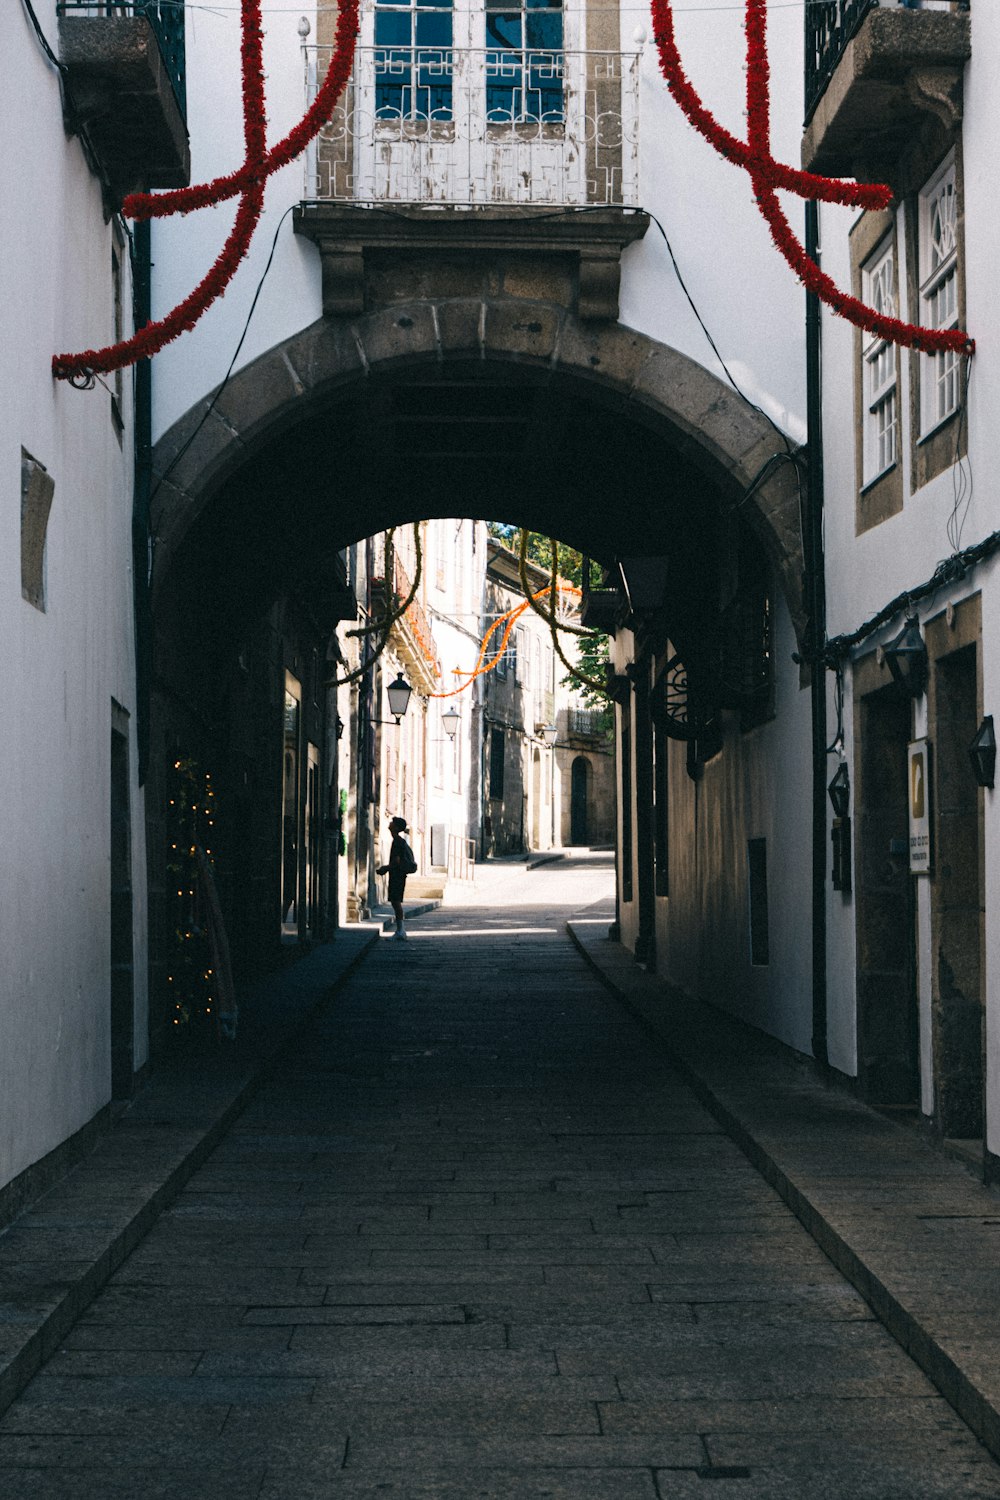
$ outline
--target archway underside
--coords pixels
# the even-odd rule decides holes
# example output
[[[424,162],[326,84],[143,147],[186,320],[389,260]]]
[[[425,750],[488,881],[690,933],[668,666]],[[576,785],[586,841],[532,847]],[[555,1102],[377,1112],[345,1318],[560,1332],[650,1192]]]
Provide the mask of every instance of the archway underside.
[[[351,320],[323,319],[271,350],[236,375],[209,410],[209,399],[191,408],[156,444],[154,601],[159,616],[184,619],[205,648],[205,610],[233,631],[289,587],[320,601],[340,548],[386,527],[435,516],[476,515],[511,521],[561,539],[600,561],[640,554],[668,556],[671,628],[679,641],[696,633],[717,587],[722,524],[735,505],[769,554],[798,634],[804,621],[798,478],[792,463],[776,464],[743,505],[740,500],[784,443],[769,421],[687,356],[618,324],[588,324],[550,304],[507,298],[491,301],[421,300]]]

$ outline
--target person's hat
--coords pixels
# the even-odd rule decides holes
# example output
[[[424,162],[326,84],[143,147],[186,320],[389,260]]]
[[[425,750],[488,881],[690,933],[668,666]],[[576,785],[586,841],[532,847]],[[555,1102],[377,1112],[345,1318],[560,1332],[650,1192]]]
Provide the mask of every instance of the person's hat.
[[[400,816],[396,816],[391,818],[388,825],[390,829],[398,829],[402,831],[408,831],[408,826],[404,818]]]

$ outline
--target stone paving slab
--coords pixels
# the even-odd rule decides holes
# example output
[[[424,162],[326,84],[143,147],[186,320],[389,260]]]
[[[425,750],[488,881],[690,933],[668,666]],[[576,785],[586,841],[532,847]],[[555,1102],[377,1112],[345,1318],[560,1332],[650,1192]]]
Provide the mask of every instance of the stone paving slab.
[[[570,937],[606,986],[656,1033],[674,1064],[708,1110],[787,1203],[827,1257],[849,1279],[882,1322],[994,1455],[1000,1450],[1000,1196],[919,1135],[819,1079],[809,1063],[710,1006],[688,999],[637,967],[628,951],[608,937],[606,924],[570,921]],[[726,1487],[727,1500],[773,1495],[778,1500],[796,1493],[776,1478],[771,1489]],[[673,1266],[669,1290],[651,1289],[653,1297],[677,1294],[677,1266]],[[677,1240],[690,1247],[697,1236],[680,1232]],[[870,1493],[858,1477],[857,1500]],[[677,1500],[699,1491],[681,1488]],[[927,1496],[939,1493],[928,1480]]]
[[[142,1089],[116,1124],[68,1174],[0,1234],[0,1414],[64,1340],[74,1323],[222,1139],[286,1048],[324,999],[356,968],[379,935],[377,928],[359,928],[340,934],[336,942],[320,947],[294,967],[258,985],[241,997],[240,1044],[217,1056],[162,1068]]]
[[[1000,1500],[1000,1469],[684,1084],[642,1027],[607,998],[554,921],[507,913],[506,922],[542,931],[514,956],[499,925],[442,912],[429,917],[419,943],[383,943],[286,1059],[36,1377],[0,1421],[0,1495],[6,1500],[152,1496],[154,1500],[311,1500],[636,1500],[825,1495],[884,1500]],[[511,984],[501,1037],[493,1012],[492,979],[545,973],[544,986]],[[303,1227],[306,1204],[325,1211]],[[396,978],[407,973],[405,1006]]]

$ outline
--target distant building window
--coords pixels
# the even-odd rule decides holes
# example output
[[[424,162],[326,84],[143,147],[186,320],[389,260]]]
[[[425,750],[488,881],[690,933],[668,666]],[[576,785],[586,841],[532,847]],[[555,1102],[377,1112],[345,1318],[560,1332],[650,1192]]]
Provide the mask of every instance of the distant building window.
[[[375,119],[433,122],[452,121],[453,27],[453,8],[449,0],[435,0],[430,4],[405,0],[391,5],[382,0],[375,8]]]
[[[502,800],[504,795],[505,735],[502,729],[492,728],[490,738],[490,796],[492,800]]]
[[[951,156],[919,196],[918,215],[918,264],[921,324],[937,329],[957,328],[959,320],[957,193],[955,161]],[[961,381],[960,356],[954,351],[949,350],[920,355],[920,387],[921,435],[928,433],[959,409]]]
[[[896,346],[888,341],[865,334],[863,338],[862,359],[863,402],[862,469],[864,484],[870,483],[897,463],[899,444],[899,426]],[[862,272],[863,298],[866,303],[884,316],[895,317],[897,308],[894,246],[891,239],[882,245]]]
[[[751,965],[764,966],[769,964],[768,904],[766,841],[763,837],[748,840],[748,879],[750,950]]]
[[[563,92],[563,19],[561,0],[486,0],[486,119],[491,124],[538,123],[563,125],[565,118]]]

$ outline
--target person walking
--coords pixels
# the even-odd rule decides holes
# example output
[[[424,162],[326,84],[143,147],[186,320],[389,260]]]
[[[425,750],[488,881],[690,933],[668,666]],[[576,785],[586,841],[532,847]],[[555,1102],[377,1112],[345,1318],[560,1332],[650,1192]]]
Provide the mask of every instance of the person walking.
[[[392,836],[392,841],[387,864],[379,867],[377,873],[381,875],[388,873],[388,898],[393,910],[396,924],[395,940],[401,941],[407,938],[404,922],[403,901],[407,875],[415,872],[417,867],[413,853],[407,841],[403,836],[409,830],[404,818],[397,816],[389,820],[389,829]]]

